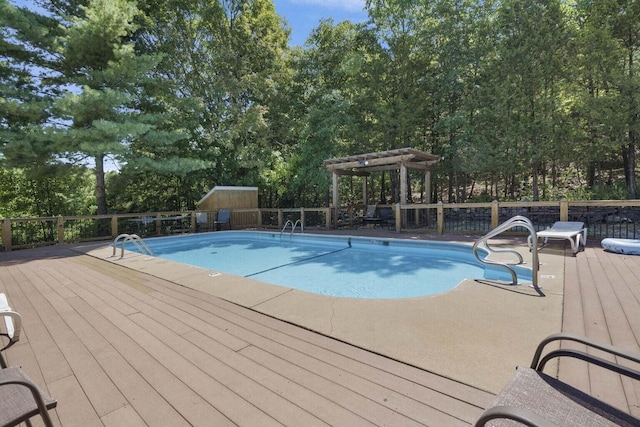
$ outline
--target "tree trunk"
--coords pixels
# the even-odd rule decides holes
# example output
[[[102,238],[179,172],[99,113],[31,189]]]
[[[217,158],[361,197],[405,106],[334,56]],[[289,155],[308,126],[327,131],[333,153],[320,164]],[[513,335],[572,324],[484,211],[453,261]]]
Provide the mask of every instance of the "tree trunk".
[[[389,172],[390,180],[390,197],[391,203],[398,203],[401,197],[400,192],[400,180],[398,171],[393,170]],[[386,205],[387,201],[386,192],[381,194],[381,203]]]
[[[587,168],[587,185],[589,189],[593,189],[595,185],[596,169],[596,164],[593,160],[588,163]],[[589,146],[596,146],[597,135],[596,131],[597,125],[592,118],[589,122]],[[589,95],[592,99],[596,99],[596,95],[595,84],[592,78],[589,78]]]
[[[453,173],[451,172],[450,171],[449,176],[447,190],[447,197],[448,203],[453,203]]]
[[[629,138],[629,143],[627,149],[628,156],[624,161],[629,163],[625,167],[625,171],[629,170],[627,183],[628,185],[628,195],[629,199],[636,199],[636,180],[635,176],[636,162],[636,143],[637,136],[636,131],[638,123],[638,114],[637,109],[636,94],[634,90],[630,90],[629,93],[629,130],[628,134]],[[629,49],[628,61],[629,69],[629,81],[634,82],[634,53],[632,49]],[[630,35],[629,46],[632,46],[631,37]]]
[[[623,154],[624,168],[626,184],[627,184],[628,196],[629,199],[634,199],[636,194],[636,189],[635,168],[636,164],[635,145],[635,137],[633,131],[629,131],[629,143],[626,148]]]
[[[540,176],[541,174],[541,179],[543,187],[542,190],[542,194],[543,200],[545,200],[547,196],[546,189],[547,176],[546,169],[546,164],[542,164],[540,169],[541,171]]]
[[[587,170],[587,185],[589,189],[593,189],[595,184],[596,170],[595,162],[591,161],[588,165]]]
[[[538,201],[539,199],[539,173],[538,166],[537,162],[533,162],[532,169],[532,195],[533,201]]]
[[[105,186],[104,159],[104,154],[100,154],[95,156],[95,166],[96,186],[95,191],[96,197],[97,215],[102,215],[107,214],[107,208]]]

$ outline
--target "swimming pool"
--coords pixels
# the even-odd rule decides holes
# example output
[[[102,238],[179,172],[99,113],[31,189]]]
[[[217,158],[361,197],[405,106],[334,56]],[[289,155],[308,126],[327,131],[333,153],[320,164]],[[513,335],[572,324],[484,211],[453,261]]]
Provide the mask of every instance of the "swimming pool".
[[[437,294],[453,289],[465,279],[475,279],[510,280],[510,276],[503,271],[480,264],[473,256],[471,247],[463,244],[396,239],[300,234],[293,235],[268,232],[244,231],[224,231],[220,232],[146,239],[146,243],[158,257],[230,274],[251,278],[265,282],[320,294],[340,297],[385,299],[414,297]],[[531,280],[531,271],[521,267],[517,273],[525,280]],[[127,249],[135,250],[134,246],[128,245]]]

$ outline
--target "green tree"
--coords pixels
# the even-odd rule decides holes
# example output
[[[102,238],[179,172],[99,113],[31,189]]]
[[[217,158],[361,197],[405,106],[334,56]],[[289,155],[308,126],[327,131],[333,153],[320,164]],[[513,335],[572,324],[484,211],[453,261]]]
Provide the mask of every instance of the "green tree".
[[[91,214],[95,209],[94,200],[91,194],[90,173],[86,168],[69,165],[60,165],[45,174],[39,172],[34,174],[34,169],[27,169],[14,167],[8,168],[0,163],[0,218],[23,217],[48,217],[60,215],[74,215]]]
[[[51,104],[59,95],[59,89],[48,82],[54,72],[54,59],[48,49],[53,39],[61,34],[55,20],[32,12],[25,8],[16,8],[4,0],[0,0],[0,135],[0,217],[64,215],[90,213],[93,203],[86,198],[86,169],[61,162],[53,141],[44,130],[44,126],[52,120]]]
[[[49,138],[42,131],[42,126],[51,119],[51,104],[57,95],[57,88],[47,84],[47,79],[51,74],[51,61],[45,48],[58,33],[55,21],[31,12],[24,8],[16,8],[4,0],[0,0],[0,156],[5,158],[7,168],[11,166],[30,169],[35,173],[55,164],[57,160]]]
[[[163,59],[152,75],[163,83],[154,94],[172,113],[172,121],[185,127],[191,134],[181,148],[181,153],[207,162],[207,167],[184,176],[186,183],[202,192],[214,185],[245,184],[255,185],[266,160],[271,157],[273,133],[271,129],[270,114],[271,106],[281,87],[282,74],[287,74],[283,61],[287,46],[288,35],[270,0],[192,2],[180,0],[149,2],[143,5],[149,18],[136,37],[140,51],[151,53],[163,53]]]
[[[567,48],[568,34],[565,28],[565,18],[559,1],[509,0],[501,3],[497,10],[495,23],[497,46],[497,57],[483,71],[485,81],[492,96],[485,99],[489,103],[484,105],[484,113],[490,117],[485,123],[485,130],[491,131],[491,124],[498,130],[490,137],[500,143],[493,154],[505,153],[505,164],[520,165],[528,169],[532,184],[532,196],[535,201],[539,199],[540,179],[547,165],[559,159],[556,149],[561,146],[557,125],[562,122],[559,116],[561,88],[564,73],[563,60]],[[511,173],[518,174],[518,170],[511,169]]]
[[[473,134],[470,130],[470,120],[474,108],[467,100],[478,74],[477,53],[477,23],[486,9],[488,1],[478,5],[471,1],[431,0],[399,0],[390,2],[368,1],[375,32],[385,50],[379,61],[376,87],[380,88],[379,98],[384,104],[384,111],[380,115],[380,121],[385,124],[383,137],[390,148],[410,145],[444,156],[438,167],[439,174],[446,174],[448,183],[448,198],[460,201],[465,199],[464,183],[477,169],[469,157]],[[462,178],[462,185],[458,185],[458,177]]]
[[[637,196],[636,174],[638,142],[640,130],[640,109],[638,97],[640,90],[640,73],[638,73],[638,55],[640,51],[640,5],[633,1],[607,1],[597,2],[577,2],[576,7],[576,22],[579,30],[577,40],[579,52],[579,75],[581,86],[575,91],[579,106],[576,110],[581,118],[586,133],[587,149],[593,156],[587,156],[592,162],[596,160],[593,155],[601,155],[600,159],[603,163],[611,160],[611,154],[607,154],[608,150],[621,154],[628,197],[633,198]],[[594,171],[593,167],[589,174],[592,183]]]
[[[623,163],[622,155],[627,127],[627,114],[621,106],[626,105],[615,85],[623,76],[621,66],[626,60],[624,52],[608,26],[603,24],[603,17],[593,3],[579,2],[573,9],[570,22],[573,35],[572,51],[575,52],[569,63],[572,78],[565,89],[565,96],[567,107],[574,131],[572,136],[576,142],[575,152],[585,170],[587,188],[593,190],[597,184],[604,185],[611,175],[599,174],[616,168]]]
[[[289,103],[292,107],[289,116],[294,117],[299,129],[299,143],[293,152],[291,174],[292,191],[299,195],[306,194],[309,199],[328,204],[328,192],[331,187],[331,179],[321,162],[327,158],[374,151],[386,148],[379,145],[383,140],[380,136],[384,130],[380,123],[380,114],[385,110],[376,69],[379,65],[378,56],[383,54],[377,39],[362,25],[346,21],[336,24],[331,20],[324,20],[312,33],[306,43],[305,49],[294,53],[292,68],[296,70]],[[342,199],[356,201],[362,197],[358,189],[357,196],[345,193]],[[349,191],[343,185],[340,191]]]
[[[146,54],[137,55],[130,40],[136,29],[135,19],[141,15],[134,2],[126,0],[90,0],[87,6],[79,6],[80,16],[70,18],[64,36],[59,39],[60,68],[64,82],[73,87],[56,105],[58,115],[69,124],[67,128],[56,127],[50,134],[58,140],[58,151],[71,154],[73,160],[84,160],[88,157],[93,160],[95,166],[97,214],[107,213],[107,205],[104,176],[104,163],[107,155],[122,161],[154,162],[153,152],[146,157],[133,158],[127,155],[136,144],[147,146],[159,146],[170,151],[173,144],[187,136],[174,128],[170,130],[161,130],[163,115],[156,110],[149,113],[142,108],[153,101],[145,98],[145,85],[148,81],[148,75],[159,61],[160,57]],[[183,167],[179,160],[174,160],[174,168]],[[172,159],[179,158],[179,153],[175,153]]]

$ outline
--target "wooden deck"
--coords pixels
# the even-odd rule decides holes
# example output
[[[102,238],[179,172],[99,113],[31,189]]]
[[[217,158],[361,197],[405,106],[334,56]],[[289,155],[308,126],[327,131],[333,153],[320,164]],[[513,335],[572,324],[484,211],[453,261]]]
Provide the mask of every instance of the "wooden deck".
[[[490,394],[360,349],[237,306],[214,297],[61,248],[52,248],[0,254],[0,291],[6,293],[13,308],[22,314],[24,322],[21,341],[6,352],[9,364],[21,364],[29,375],[60,401],[54,415],[61,426],[174,426],[187,425],[220,426],[232,425],[249,426],[381,425],[396,426],[429,425],[439,426],[469,425],[492,398]]]
[[[563,331],[583,335],[640,354],[640,256],[623,255],[605,252],[598,246],[591,246],[575,257],[567,256],[565,263],[565,282],[563,324]],[[561,360],[559,367],[559,378],[592,395],[640,418],[640,382],[617,376],[596,367],[588,367],[582,362],[570,360]],[[629,364],[636,369],[640,367]]]
[[[192,425],[220,426],[319,425],[352,426],[368,425],[405,426],[420,425],[451,426],[472,424],[493,396],[489,393],[352,346],[173,283],[80,254],[64,246],[0,254],[0,292],[6,293],[13,308],[23,315],[23,335],[19,343],[5,353],[10,364],[21,364],[31,377],[60,402],[53,413],[57,426],[169,426]],[[564,330],[584,334],[640,353],[640,257],[609,254],[596,247],[590,247],[576,257],[566,256]],[[605,400],[640,416],[640,386],[572,362],[560,364],[560,377]]]

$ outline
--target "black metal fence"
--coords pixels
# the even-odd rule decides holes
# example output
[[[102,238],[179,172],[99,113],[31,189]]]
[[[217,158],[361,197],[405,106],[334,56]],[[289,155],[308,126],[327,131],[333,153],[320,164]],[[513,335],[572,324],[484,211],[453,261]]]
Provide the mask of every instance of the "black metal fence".
[[[527,216],[539,231],[551,226],[555,221],[581,221],[588,229],[588,237],[598,239],[609,237],[640,239],[640,200],[610,201],[580,201],[572,202],[564,200],[556,202],[504,202],[457,204],[446,204],[378,205],[376,211],[392,211],[392,218],[385,218],[384,224],[398,231],[418,231],[426,233],[452,234],[459,233],[483,235],[511,217],[518,215]],[[122,233],[137,234],[144,237],[190,232],[214,231],[217,211],[189,211],[115,215],[4,219],[0,221],[1,230],[0,239],[1,249],[5,251],[15,249],[62,243],[111,239]],[[352,227],[357,229],[362,223],[363,212],[356,212],[351,208],[348,222],[339,215],[348,209],[315,208],[298,208],[294,209],[237,209],[231,211],[230,225],[232,229],[281,229],[289,221],[299,229],[329,229],[341,227]]]

